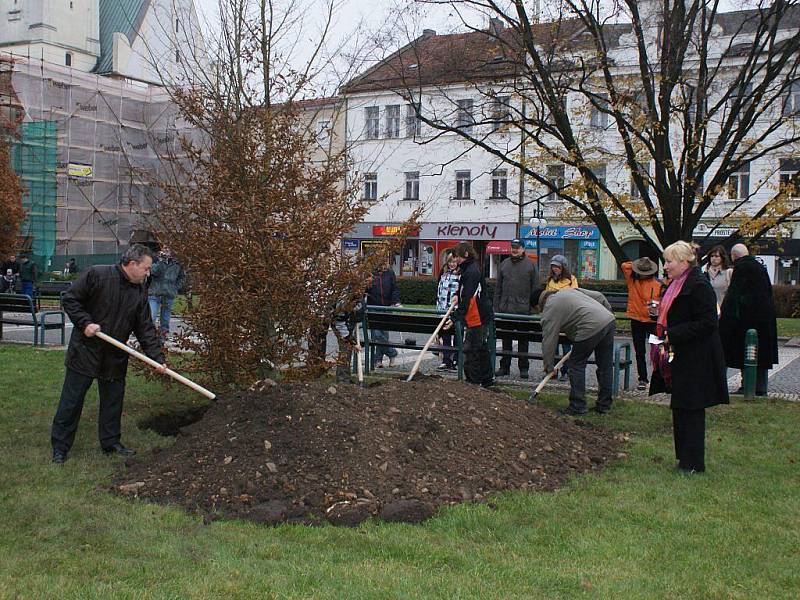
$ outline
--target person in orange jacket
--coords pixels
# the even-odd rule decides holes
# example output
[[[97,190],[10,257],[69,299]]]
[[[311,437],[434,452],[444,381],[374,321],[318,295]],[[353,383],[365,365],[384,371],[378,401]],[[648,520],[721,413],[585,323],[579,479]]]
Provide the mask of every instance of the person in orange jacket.
[[[649,382],[647,368],[647,340],[650,334],[655,333],[656,319],[658,315],[657,309],[662,287],[661,283],[656,277],[658,270],[658,265],[646,256],[633,261],[622,262],[621,268],[626,281],[628,290],[627,315],[631,323],[631,330],[637,366],[638,378],[638,391],[646,390]]]

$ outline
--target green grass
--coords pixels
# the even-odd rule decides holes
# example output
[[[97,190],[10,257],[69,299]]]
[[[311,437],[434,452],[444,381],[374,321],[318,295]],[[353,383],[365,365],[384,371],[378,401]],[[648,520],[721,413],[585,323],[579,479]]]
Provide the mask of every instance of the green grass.
[[[777,325],[778,335],[781,337],[795,337],[800,336],[800,318],[777,318]]]
[[[797,598],[800,582],[800,427],[800,405],[775,400],[721,407],[708,411],[707,475],[687,478],[674,474],[669,409],[639,402],[619,402],[602,423],[631,435],[626,458],[596,475],[580,477],[556,493],[506,493],[495,500],[496,509],[486,505],[452,507],[421,526],[369,523],[357,529],[284,527],[266,528],[243,522],[204,522],[177,509],[122,499],[104,491],[122,460],[101,456],[96,443],[96,392],[90,392],[71,458],[62,469],[50,464],[49,429],[63,374],[63,352],[0,345],[0,441],[3,459],[0,480],[0,598],[479,598]],[[137,420],[174,406],[199,402],[198,397],[131,376],[123,422],[124,442],[142,450],[172,442],[136,428]],[[552,407],[566,403],[562,397],[544,396],[543,403]]]

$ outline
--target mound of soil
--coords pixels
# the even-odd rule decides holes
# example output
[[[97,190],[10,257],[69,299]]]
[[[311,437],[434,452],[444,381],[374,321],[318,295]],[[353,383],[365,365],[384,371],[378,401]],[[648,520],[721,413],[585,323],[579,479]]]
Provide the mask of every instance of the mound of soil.
[[[267,387],[219,399],[199,421],[181,429],[173,446],[128,461],[112,487],[116,493],[181,506],[210,518],[244,518],[263,523],[297,522],[354,525],[373,515],[389,521],[418,522],[430,517],[440,505],[481,500],[493,492],[512,489],[555,489],[574,474],[597,469],[617,455],[622,436],[569,419],[503,394],[463,383],[425,378],[411,382],[391,380],[370,389],[322,383],[301,383]]]

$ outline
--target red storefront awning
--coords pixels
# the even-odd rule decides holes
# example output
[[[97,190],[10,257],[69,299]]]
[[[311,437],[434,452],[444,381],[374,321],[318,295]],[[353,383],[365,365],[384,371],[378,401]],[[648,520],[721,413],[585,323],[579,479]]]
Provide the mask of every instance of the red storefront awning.
[[[487,243],[486,250],[486,254],[511,254],[511,246],[510,241],[491,241]]]

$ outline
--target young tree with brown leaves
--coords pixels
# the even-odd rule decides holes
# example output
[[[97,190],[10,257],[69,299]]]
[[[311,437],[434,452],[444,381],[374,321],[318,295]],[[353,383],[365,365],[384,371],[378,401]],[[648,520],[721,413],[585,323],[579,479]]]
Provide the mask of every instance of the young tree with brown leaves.
[[[12,169],[10,148],[14,133],[11,123],[2,121],[4,116],[0,115],[0,256],[4,259],[17,249],[18,237],[21,225],[25,217],[22,202],[23,190],[19,178]]]
[[[194,79],[195,87],[174,92],[174,99],[192,135],[183,137],[181,154],[166,162],[171,175],[158,184],[164,196],[160,204],[157,227],[176,255],[184,261],[195,293],[200,297],[199,306],[185,316],[191,332],[184,344],[197,351],[210,373],[228,381],[246,382],[280,370],[292,377],[317,376],[326,367],[325,354],[315,351],[332,321],[335,310],[350,310],[363,295],[374,268],[386,259],[384,252],[368,257],[345,256],[339,248],[340,240],[360,222],[370,207],[358,196],[358,181],[347,181],[347,160],[343,147],[326,153],[320,161],[320,141],[294,99],[313,91],[311,66],[303,70],[286,64],[281,41],[289,40],[291,28],[301,16],[267,1],[223,0],[221,42],[213,53],[212,71]]]

